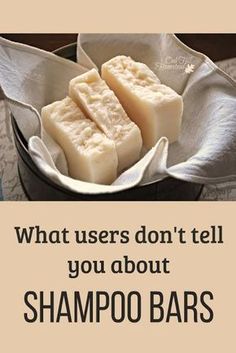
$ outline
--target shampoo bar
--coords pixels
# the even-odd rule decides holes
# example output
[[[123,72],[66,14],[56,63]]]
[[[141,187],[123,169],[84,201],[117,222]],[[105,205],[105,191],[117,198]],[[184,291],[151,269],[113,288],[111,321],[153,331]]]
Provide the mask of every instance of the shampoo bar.
[[[118,170],[121,171],[129,167],[139,159],[142,146],[142,139],[140,130],[135,123],[130,120],[114,93],[101,78],[96,70],[92,69],[86,73],[72,79],[69,85],[69,95],[93,121],[97,123],[101,130],[106,134],[108,138],[112,139],[115,143],[118,156]]]
[[[64,151],[68,164],[70,176],[74,178],[89,182],[104,184],[109,184],[116,180],[118,160],[114,142],[106,137],[98,128],[95,123],[85,117],[85,116],[78,106],[68,97],[60,101],[58,101],[43,107],[41,114],[44,128],[61,147]]]
[[[169,87],[162,85],[154,73],[144,64],[136,62],[131,57],[121,56],[117,56],[102,65],[102,77],[115,93],[128,115],[139,127],[142,133],[143,143],[146,148],[150,148],[154,146],[160,137],[165,136],[168,138],[170,143],[174,142],[178,139],[180,131],[183,109],[183,102],[182,97]]]

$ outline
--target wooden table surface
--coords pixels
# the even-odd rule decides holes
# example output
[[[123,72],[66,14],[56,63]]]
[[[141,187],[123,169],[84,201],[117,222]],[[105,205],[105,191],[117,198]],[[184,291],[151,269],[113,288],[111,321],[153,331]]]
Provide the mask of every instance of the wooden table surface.
[[[208,56],[214,61],[226,59],[236,57],[236,34],[177,34],[180,40],[186,44],[190,47],[198,51],[202,52]],[[30,45],[46,50],[51,51],[65,45],[76,41],[77,37],[77,34],[35,34],[0,34],[2,36],[6,38],[11,40],[16,41]]]

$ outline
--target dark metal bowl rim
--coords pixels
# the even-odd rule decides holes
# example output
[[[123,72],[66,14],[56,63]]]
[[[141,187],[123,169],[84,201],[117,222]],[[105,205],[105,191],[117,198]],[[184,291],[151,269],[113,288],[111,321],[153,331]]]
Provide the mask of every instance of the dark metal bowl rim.
[[[44,174],[41,171],[34,162],[29,154],[27,146],[27,142],[25,141],[23,136],[18,127],[16,121],[12,115],[12,121],[13,131],[21,147],[28,156],[29,156],[31,163],[25,159],[18,147],[17,149],[18,151],[25,162],[32,171],[33,173],[37,173],[40,178],[49,185],[61,191],[68,193],[72,195],[78,194],[82,194],[86,195],[86,193],[78,192],[70,190],[56,183],[50,179]],[[75,52],[76,42],[74,42],[59,48],[53,51],[54,54],[61,56],[67,59],[72,56]],[[129,191],[131,189],[138,189],[147,187],[151,185],[157,185],[164,180],[169,179],[174,179],[170,176],[164,176],[163,178],[149,182],[139,185],[133,187],[125,190],[117,191],[110,193],[106,192],[93,194],[95,195],[104,194],[118,194],[121,192]]]
[[[41,171],[34,162],[31,157],[24,141],[24,139],[17,125],[16,121],[13,116],[11,118],[12,122],[13,132],[23,151],[29,156],[30,162],[26,160],[19,148],[16,146],[17,150],[21,157],[33,173],[37,173],[40,178],[49,185],[61,191],[68,193],[72,195],[76,194],[77,192],[67,189],[64,187],[56,183],[50,179],[44,174]],[[151,185],[155,185],[159,184],[162,180],[167,179],[171,179],[173,178],[168,176],[158,181],[154,181],[140,185],[138,185],[126,190],[116,191],[110,194],[117,194],[121,192],[129,191],[131,189],[139,188],[143,188]],[[102,193],[98,193],[96,194],[93,195],[98,195]],[[78,194],[79,194],[83,194],[79,191]],[[85,196],[86,194],[87,193],[83,193]],[[104,194],[109,194],[107,193],[103,193]]]

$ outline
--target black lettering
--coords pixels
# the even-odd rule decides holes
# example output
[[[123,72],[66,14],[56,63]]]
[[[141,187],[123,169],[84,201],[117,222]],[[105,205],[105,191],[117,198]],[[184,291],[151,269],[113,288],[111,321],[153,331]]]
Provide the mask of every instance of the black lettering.
[[[192,311],[193,315],[193,320],[194,322],[198,322],[198,312],[196,306],[197,306],[198,298],[197,294],[194,292],[187,291],[185,292],[184,293],[184,322],[188,322],[189,318],[189,312]],[[190,305],[190,298],[192,298],[192,302]]]
[[[136,291],[133,291],[128,294],[127,303],[127,317],[130,322],[135,323],[140,321],[141,317],[141,297],[140,293]],[[136,316],[134,317],[132,314],[133,310],[131,309],[133,308],[132,301],[133,298],[136,298],[137,304],[136,312]]]
[[[142,225],[140,230],[136,232],[135,237],[135,239],[136,243],[140,244],[143,243],[147,243],[146,238],[146,227],[143,225]]]
[[[96,322],[100,322],[101,311],[102,311],[106,310],[109,306],[109,296],[107,292],[103,291],[97,291],[96,294],[96,304],[97,302],[96,309]],[[103,305],[102,303],[102,297],[104,301]]]
[[[111,265],[111,271],[116,274],[119,273],[123,273],[122,268],[122,262],[119,260],[114,260]]]
[[[81,318],[81,322],[86,322],[88,316],[89,314],[89,322],[93,322],[93,292],[91,291],[89,291],[87,295],[86,301],[84,307],[83,309],[83,307],[80,295],[80,292],[75,292],[74,295],[74,305],[75,309],[74,314],[74,321],[77,322],[78,322],[78,311]]]
[[[214,313],[210,306],[205,302],[205,297],[208,296],[210,300],[213,300],[214,298],[213,293],[209,291],[205,291],[201,293],[200,300],[201,303],[204,308],[208,310],[206,311],[210,314],[209,315],[207,318],[203,313],[200,313],[200,317],[202,322],[207,323],[211,322],[212,321],[214,317]]]
[[[69,301],[68,299],[67,292],[63,291],[61,293],[59,302],[58,307],[56,322],[60,322],[61,318],[62,317],[66,317],[69,323],[70,322],[71,324],[72,320],[72,317],[71,317]],[[63,313],[63,306],[65,307],[65,311]]]
[[[37,300],[37,294],[33,291],[29,291],[25,293],[24,298],[25,305],[30,309],[33,315],[30,318],[29,314],[25,313],[24,314],[24,318],[26,322],[31,323],[35,322],[36,321],[38,316],[37,311],[33,305],[29,302],[29,297],[32,296],[34,300]]]
[[[69,259],[68,263],[69,271],[69,278],[77,278],[79,275],[79,262],[77,261],[70,261]],[[74,263],[74,267],[73,265]]]
[[[162,306],[164,298],[163,293],[158,291],[151,291],[150,294],[150,322],[160,322],[163,320],[164,316],[164,310]],[[155,316],[158,315],[155,313],[159,313],[159,316]],[[158,300],[158,301],[155,300],[159,299]],[[158,312],[157,310],[158,308]]]
[[[120,235],[121,239],[120,242],[121,244],[125,244],[129,242],[129,231],[127,230],[123,230]]]
[[[45,310],[49,310],[50,316],[50,322],[54,322],[54,292],[52,291],[49,292],[50,294],[49,304],[45,304],[44,301],[44,292],[42,291],[39,292],[40,298],[40,322],[44,322],[44,312]]]
[[[97,243],[97,231],[95,230],[91,230],[89,233],[89,241],[87,241],[91,244],[93,244]]]
[[[76,243],[80,244],[87,243],[86,236],[86,231],[75,231],[74,234],[75,232],[75,237]]]
[[[182,322],[181,318],[181,314],[179,305],[177,293],[176,291],[172,291],[170,297],[169,303],[167,311],[166,322],[170,322],[170,318],[172,317],[176,317],[178,321],[179,322],[181,323]]]
[[[116,244],[116,241],[115,236],[119,236],[119,231],[117,230],[111,230],[110,233],[110,244]]]
[[[32,237],[33,235],[34,227],[24,228],[22,228],[18,226],[17,226],[15,227],[14,227],[16,232],[18,243],[20,243],[20,244],[24,242],[27,243],[31,243]]]
[[[125,297],[123,292],[119,291],[115,291],[112,295],[111,300],[111,316],[113,321],[117,323],[124,321],[125,315]],[[120,299],[120,317],[118,317],[116,316],[117,306],[117,298]]]

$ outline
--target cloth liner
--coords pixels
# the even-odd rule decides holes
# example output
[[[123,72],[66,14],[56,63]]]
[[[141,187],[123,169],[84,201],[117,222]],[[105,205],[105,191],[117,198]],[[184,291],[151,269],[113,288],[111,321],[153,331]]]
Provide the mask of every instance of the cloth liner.
[[[146,183],[161,179],[169,175],[182,180],[201,183],[212,183],[236,180],[236,83],[212,63],[209,58],[188,48],[183,44],[172,34],[83,34],[78,37],[77,64],[38,49],[21,44],[11,42],[0,38],[0,81],[1,85],[0,96],[4,97],[21,130],[29,143],[29,149],[31,156],[42,172],[57,183],[71,190],[89,194],[113,192],[127,189],[135,185]],[[158,76],[163,83],[170,86],[183,96],[184,106],[183,124],[179,141],[169,146],[166,138],[160,139],[154,148],[147,153],[141,160],[123,174],[110,186],[98,185],[75,180],[63,174],[67,174],[67,167],[64,155],[59,146],[42,131],[39,111],[43,106],[66,96],[70,79],[93,67],[100,69],[101,64],[117,54],[131,55],[135,60],[146,63]]]

